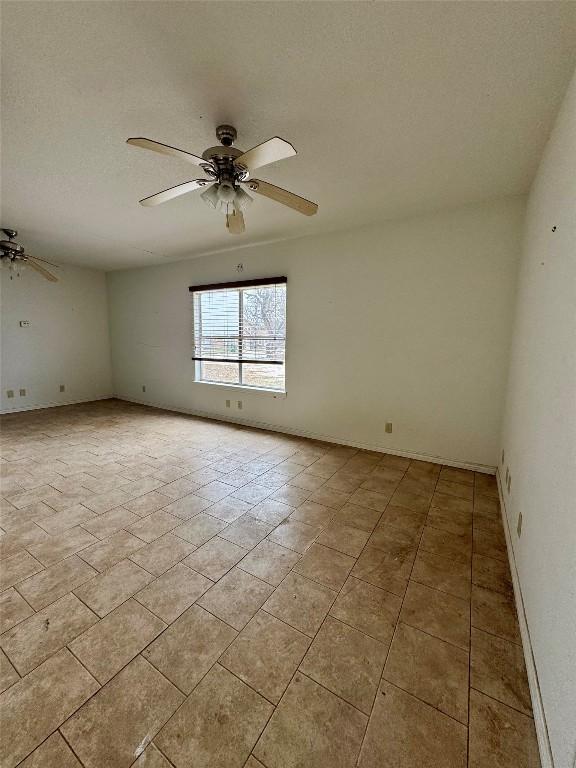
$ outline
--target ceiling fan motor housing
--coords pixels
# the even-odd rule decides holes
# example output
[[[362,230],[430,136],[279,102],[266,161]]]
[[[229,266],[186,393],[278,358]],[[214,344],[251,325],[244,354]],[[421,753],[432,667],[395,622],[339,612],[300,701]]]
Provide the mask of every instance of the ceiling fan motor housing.
[[[224,124],[216,127],[216,136],[223,146],[230,147],[234,143],[237,137],[237,132],[235,128],[230,125]]]
[[[221,144],[207,149],[202,153],[202,158],[210,163],[215,170],[215,172],[209,167],[203,167],[208,175],[215,176],[219,183],[230,181],[233,183],[237,183],[248,178],[248,170],[239,164],[235,163],[236,158],[240,157],[243,153],[243,151],[232,146],[237,136],[236,130],[233,126],[227,125],[220,125],[216,130],[216,135]]]
[[[16,242],[13,241],[18,234],[16,230],[6,228],[2,228],[1,231],[5,233],[9,240],[0,240],[0,250],[2,257],[16,258],[24,254],[24,247]]]

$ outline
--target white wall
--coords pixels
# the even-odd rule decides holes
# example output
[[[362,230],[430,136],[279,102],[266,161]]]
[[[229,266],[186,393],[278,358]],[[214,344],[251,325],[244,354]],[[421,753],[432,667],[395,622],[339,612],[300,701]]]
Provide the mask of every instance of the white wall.
[[[7,269],[0,270],[1,292],[1,366],[0,372],[1,408],[3,412],[95,399],[111,395],[111,375],[106,280],[104,272],[66,266],[56,270],[60,281],[53,284],[28,268],[18,278],[10,279]],[[10,389],[14,390],[14,399],[8,399],[5,392]],[[29,327],[19,327],[22,319],[30,322]],[[20,397],[18,391],[26,388],[26,397]],[[61,384],[65,384],[65,392],[58,391]]]
[[[503,433],[505,460],[512,474],[511,492],[504,495],[514,553],[556,768],[572,768],[576,755],[576,76],[568,93],[533,186],[528,205]],[[524,518],[521,539],[516,532],[518,513]],[[499,470],[503,477],[505,466]]]
[[[272,425],[283,429],[377,449],[413,452],[458,462],[496,466],[518,259],[525,202],[523,198],[509,198],[447,212],[346,232],[246,248],[192,260],[108,274],[114,383],[117,396],[170,407]],[[287,398],[278,400],[269,394],[194,383],[191,356],[191,302],[188,285],[238,279],[236,264],[244,263],[243,278],[288,275],[287,336]],[[225,409],[225,398],[243,399],[243,411]],[[393,434],[383,432],[386,420],[394,422]],[[214,224],[224,226],[214,213]]]

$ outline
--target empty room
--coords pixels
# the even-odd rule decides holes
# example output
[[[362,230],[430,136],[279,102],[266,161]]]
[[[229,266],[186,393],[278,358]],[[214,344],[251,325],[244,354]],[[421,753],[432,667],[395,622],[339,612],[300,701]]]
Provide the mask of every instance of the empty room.
[[[576,1],[0,0],[1,63],[0,380],[0,768],[576,768]]]

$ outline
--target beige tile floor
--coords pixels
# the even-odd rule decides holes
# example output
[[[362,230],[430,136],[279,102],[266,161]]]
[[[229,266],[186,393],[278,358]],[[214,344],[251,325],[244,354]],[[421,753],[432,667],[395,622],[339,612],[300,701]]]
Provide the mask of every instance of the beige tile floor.
[[[203,420],[112,400],[3,417],[0,463],[2,494],[0,517],[0,768],[128,768],[348,768],[535,768],[539,766],[530,701],[495,483],[492,477],[433,464]]]

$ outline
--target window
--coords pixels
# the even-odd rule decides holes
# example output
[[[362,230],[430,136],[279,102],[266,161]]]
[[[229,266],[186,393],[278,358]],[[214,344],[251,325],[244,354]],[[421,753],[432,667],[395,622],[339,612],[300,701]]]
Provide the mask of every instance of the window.
[[[251,281],[190,287],[193,300],[194,328],[194,349],[193,358],[196,362],[196,381],[227,384],[284,391],[285,385],[286,277],[278,277]]]

